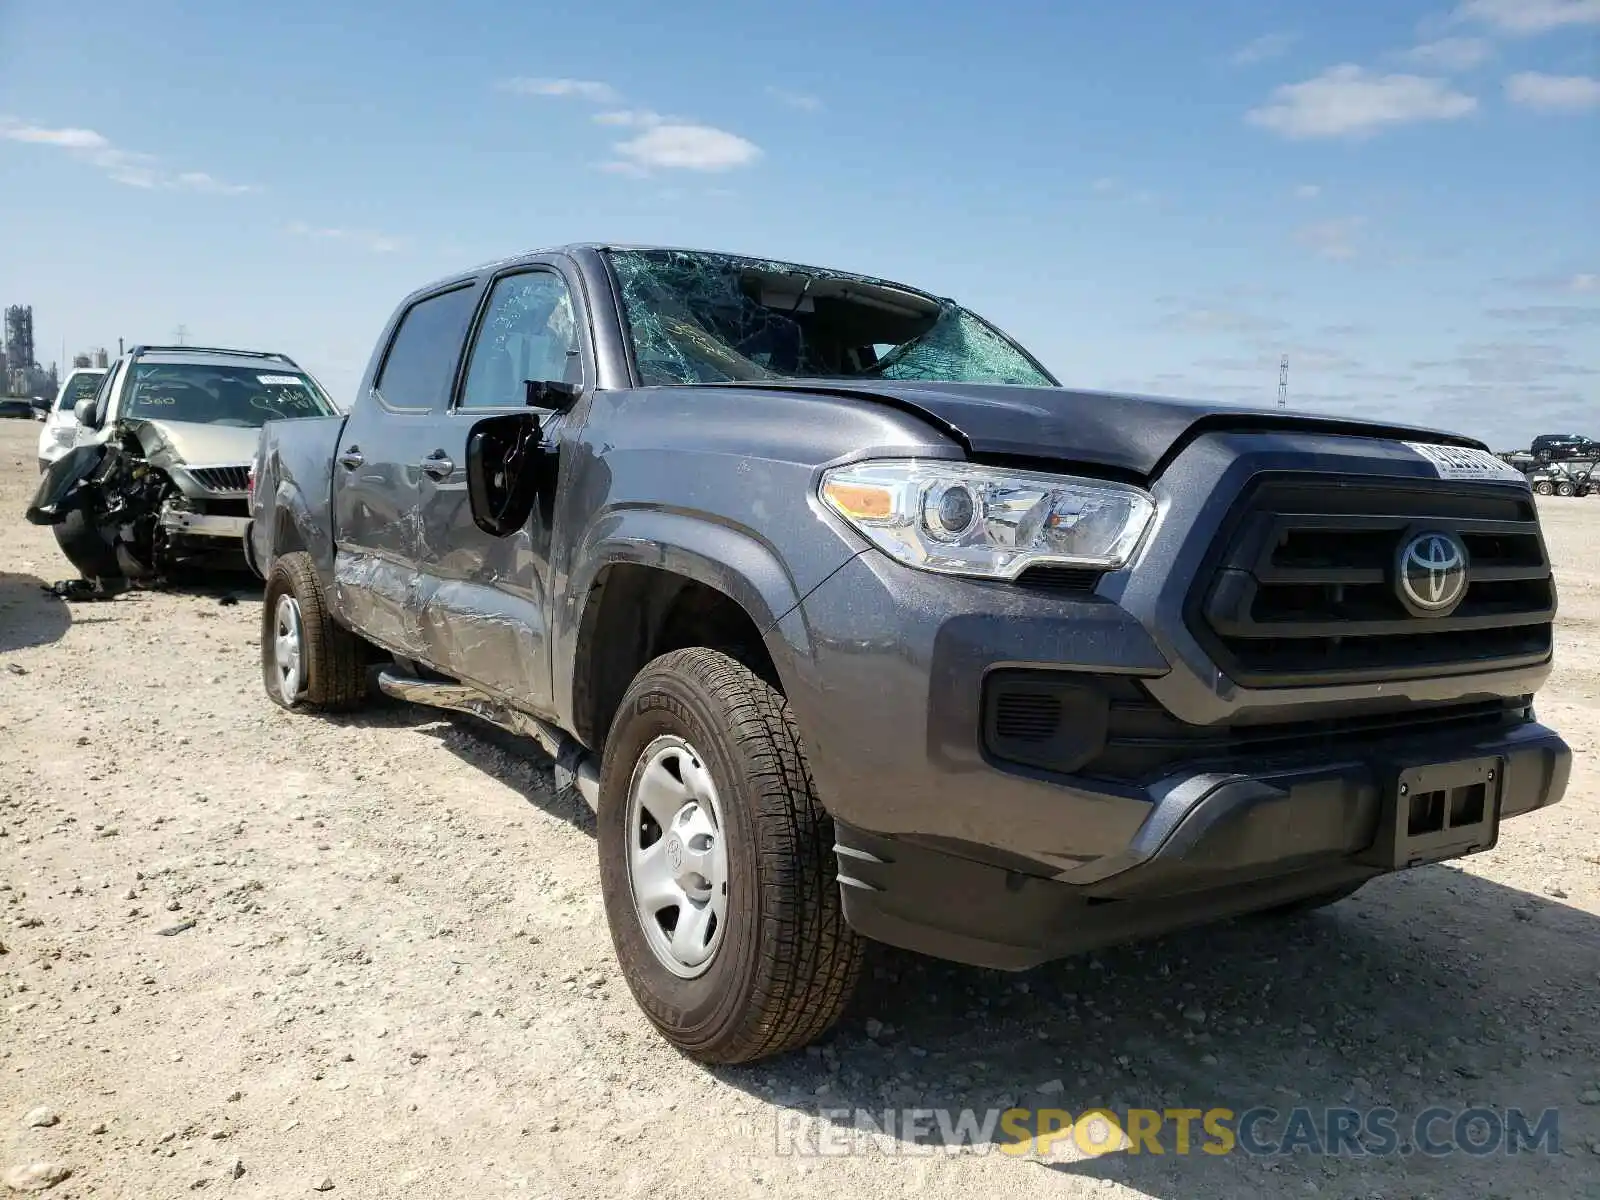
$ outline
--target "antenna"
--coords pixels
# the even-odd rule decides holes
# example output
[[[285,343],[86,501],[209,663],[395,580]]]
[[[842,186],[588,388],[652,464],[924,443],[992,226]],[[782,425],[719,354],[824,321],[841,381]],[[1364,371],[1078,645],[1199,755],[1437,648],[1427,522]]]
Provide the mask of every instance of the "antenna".
[[[181,346],[186,344],[186,340],[189,331],[185,325],[179,324],[174,331],[174,337],[177,344]]]
[[[1287,407],[1287,391],[1289,360],[1287,354],[1281,357],[1277,395],[1277,406],[1280,410]]]

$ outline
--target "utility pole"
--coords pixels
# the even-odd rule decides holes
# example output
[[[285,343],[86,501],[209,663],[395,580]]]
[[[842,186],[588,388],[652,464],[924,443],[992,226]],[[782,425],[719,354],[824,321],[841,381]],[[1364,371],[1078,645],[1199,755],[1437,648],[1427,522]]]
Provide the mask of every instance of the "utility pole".
[[[1277,395],[1277,409],[1286,409],[1287,403],[1287,391],[1289,360],[1287,354],[1281,357]]]
[[[178,345],[185,345],[188,332],[186,325],[179,324],[174,332],[174,336]]]
[[[124,341],[123,337],[119,336],[118,341],[118,358],[122,357],[124,353]]]

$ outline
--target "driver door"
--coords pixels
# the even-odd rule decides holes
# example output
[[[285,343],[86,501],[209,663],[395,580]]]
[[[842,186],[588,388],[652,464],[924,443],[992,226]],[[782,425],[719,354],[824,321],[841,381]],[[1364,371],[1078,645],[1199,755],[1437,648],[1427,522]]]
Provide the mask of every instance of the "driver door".
[[[550,556],[549,497],[537,504],[521,527],[501,537],[488,533],[475,522],[467,491],[467,440],[474,425],[488,416],[536,412],[542,418],[547,446],[557,444],[569,415],[527,408],[526,382],[564,382],[581,386],[594,376],[592,352],[579,290],[552,262],[521,265],[491,280],[470,343],[460,383],[446,418],[432,426],[439,440],[424,457],[420,499],[418,566],[421,627],[428,660],[444,671],[543,715],[553,710],[548,595]]]

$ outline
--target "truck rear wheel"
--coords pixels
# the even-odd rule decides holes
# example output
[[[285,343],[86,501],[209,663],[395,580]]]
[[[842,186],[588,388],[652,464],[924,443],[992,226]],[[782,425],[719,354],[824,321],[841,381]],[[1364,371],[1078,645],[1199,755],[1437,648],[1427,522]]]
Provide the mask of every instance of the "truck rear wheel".
[[[264,687],[272,701],[290,710],[341,711],[357,708],[367,697],[365,645],[360,638],[331,620],[314,563],[308,553],[296,552],[277,557],[267,579],[262,612],[261,658]]]
[[[1554,489],[1552,484],[1547,480],[1540,480],[1533,485],[1533,490],[1537,493],[1543,495],[1549,495],[1553,493]]]
[[[597,823],[603,898],[619,966],[638,1005],[667,1039],[691,1057],[705,1063],[742,1063],[803,1047],[831,1029],[849,1002],[859,974],[864,945],[844,919],[837,883],[831,822],[815,795],[792,712],[781,694],[734,658],[702,647],[665,654],[645,666],[628,689],[606,741]]]

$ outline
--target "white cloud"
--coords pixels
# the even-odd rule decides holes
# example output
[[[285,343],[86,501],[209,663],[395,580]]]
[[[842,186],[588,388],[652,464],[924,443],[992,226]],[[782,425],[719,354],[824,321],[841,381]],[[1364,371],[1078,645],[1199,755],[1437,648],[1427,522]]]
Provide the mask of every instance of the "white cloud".
[[[1600,107],[1600,79],[1584,76],[1557,76],[1534,72],[1522,72],[1511,76],[1505,82],[1506,96],[1515,104],[1545,112],[1577,112]]]
[[[1112,177],[1101,177],[1094,180],[1091,186],[1094,191],[1104,193],[1110,192],[1116,190],[1118,186],[1118,181]]]
[[[177,175],[172,182],[174,186],[196,191],[224,195],[233,195],[246,193],[255,190],[251,185],[232,184],[218,179],[205,172],[187,172]]]
[[[1294,194],[1296,198],[1303,199],[1314,199],[1321,195],[1322,189],[1320,185],[1312,184],[1301,184],[1294,187]]]
[[[1295,240],[1308,248],[1320,257],[1332,260],[1347,260],[1356,257],[1355,237],[1365,222],[1362,217],[1342,217],[1307,225],[1296,231]]]
[[[1466,37],[1450,37],[1418,45],[1409,50],[1402,56],[1408,61],[1421,67],[1451,71],[1466,71],[1487,60],[1493,52],[1492,44],[1486,39]]]
[[[598,81],[562,78],[551,79],[524,77],[517,77],[504,81],[501,85],[502,89],[517,94],[579,99],[600,104],[615,104],[621,101],[621,94],[611,85]]]
[[[370,252],[380,254],[391,253],[402,248],[405,243],[400,238],[368,230],[321,227],[314,227],[302,222],[293,222],[288,227],[288,232],[295,236],[318,240],[340,242],[357,246]]]
[[[1254,39],[1238,49],[1231,57],[1230,61],[1236,65],[1252,65],[1280,57],[1294,44],[1298,35],[1279,32],[1264,35]]]
[[[61,149],[100,169],[113,181],[129,186],[150,190],[159,189],[196,191],[222,195],[236,195],[259,190],[253,185],[227,183],[205,172],[193,171],[174,173],[162,168],[157,156],[118,148],[105,136],[93,130],[69,127],[56,129],[36,125],[8,116],[0,116],[0,139]]]
[[[1453,89],[1445,80],[1408,74],[1379,75],[1352,64],[1342,64],[1309,81],[1277,87],[1270,102],[1247,113],[1246,120],[1253,124],[1293,139],[1369,136],[1385,127],[1425,121],[1454,120],[1475,111],[1477,100]]]
[[[597,114],[592,118],[596,123],[610,126],[633,127],[648,127],[664,123],[668,120],[660,114],[650,110],[609,110]]]
[[[1458,19],[1473,20],[1489,25],[1505,33],[1516,35],[1533,35],[1572,25],[1600,24],[1600,0],[1466,0],[1457,9],[1455,15]]]
[[[644,169],[654,168],[720,171],[750,164],[760,157],[762,151],[755,144],[735,134],[708,126],[688,123],[670,123],[652,126],[633,139],[617,144],[614,148],[625,162]]]
[[[765,89],[767,95],[787,106],[804,112],[817,112],[823,108],[823,102],[819,97],[806,93],[770,86]]]

